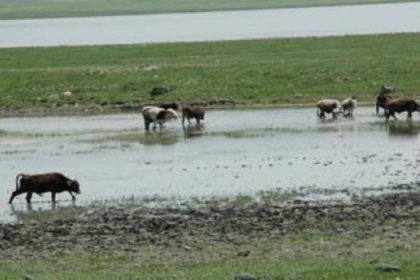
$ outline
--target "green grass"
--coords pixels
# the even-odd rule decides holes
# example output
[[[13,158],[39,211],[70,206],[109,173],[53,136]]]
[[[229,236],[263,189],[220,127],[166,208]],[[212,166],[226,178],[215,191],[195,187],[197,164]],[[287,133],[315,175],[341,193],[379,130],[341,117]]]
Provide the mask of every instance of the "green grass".
[[[307,280],[330,279],[345,280],[362,279],[417,279],[420,272],[420,256],[417,250],[418,244],[411,248],[408,243],[387,239],[373,238],[361,241],[349,240],[340,236],[312,235],[298,235],[281,240],[255,241],[247,245],[251,255],[247,257],[236,256],[238,247],[223,247],[213,244],[194,249],[190,251],[172,247],[168,248],[145,247],[140,256],[108,251],[98,252],[89,252],[76,254],[69,251],[56,251],[35,257],[28,257],[15,260],[6,260],[0,261],[0,279],[22,279],[26,276],[44,280],[61,279],[192,279],[210,279],[231,280],[238,274],[249,273],[261,279],[265,276],[269,279],[303,279]],[[394,273],[377,271],[371,262],[376,261],[400,266],[401,271]],[[361,255],[352,252],[358,251],[368,252]],[[385,245],[385,242],[395,243]]]
[[[420,34],[402,34],[397,35],[358,36],[319,38],[234,41],[203,43],[149,44],[139,45],[0,49],[0,106],[15,108],[37,106],[60,106],[64,104],[108,104],[160,102],[164,101],[207,102],[222,100],[234,100],[240,104],[294,104],[311,103],[322,97],[344,98],[356,94],[360,101],[373,101],[377,89],[384,83],[396,87],[396,95],[416,96],[420,87]],[[173,88],[172,92],[153,99],[148,93],[153,86]],[[60,96],[64,91],[72,91],[72,96]]]
[[[283,8],[317,6],[346,5],[387,3],[410,2],[414,2],[409,0],[303,0],[296,1],[294,0],[238,0],[233,1],[217,0],[111,0],[66,0],[62,1],[50,0],[0,0],[0,19],[31,18],[65,17],[80,16],[92,16],[115,15],[165,13],[230,10],[253,9],[276,8]]]

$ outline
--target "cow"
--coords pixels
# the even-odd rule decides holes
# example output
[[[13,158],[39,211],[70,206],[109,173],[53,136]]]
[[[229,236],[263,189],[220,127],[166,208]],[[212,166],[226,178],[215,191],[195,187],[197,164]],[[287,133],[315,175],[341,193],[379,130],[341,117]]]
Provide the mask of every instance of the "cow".
[[[357,106],[357,99],[355,96],[344,99],[341,103],[341,105],[344,116],[353,116],[353,112],[354,110]]]
[[[196,121],[197,125],[199,125],[201,120],[204,120],[205,111],[204,110],[202,107],[194,106],[195,107],[187,106],[183,106],[182,109],[182,124],[184,124],[186,118],[189,124],[191,124],[191,120],[190,119],[194,118]]]
[[[317,110],[317,114],[320,119],[324,119],[326,117],[324,113],[331,113],[333,118],[336,118],[339,113],[342,113],[341,103],[337,100],[333,99],[321,99],[323,100],[319,100],[316,104]]]
[[[381,89],[380,87],[379,92],[376,98],[376,113],[378,116],[379,112],[379,108],[381,108],[385,111],[384,112],[385,117],[387,113],[386,105],[392,98],[392,96],[390,94],[393,90],[394,89],[388,86],[381,86]]]
[[[163,124],[167,121],[172,119],[176,119],[178,116],[177,112],[171,108],[165,109],[155,106],[146,106],[142,108],[141,112],[143,116],[146,131],[147,130],[149,130],[150,125],[153,121],[153,129],[155,129],[157,124],[159,124],[161,130],[163,128]]]
[[[419,111],[420,111],[420,104],[413,99],[409,99],[405,98],[403,99],[396,99],[388,101],[386,105],[386,119],[387,121],[391,115],[395,120],[397,119],[395,115],[396,112],[399,113],[407,111],[407,120],[411,120],[412,116],[412,112]]]
[[[73,202],[76,199],[73,193],[80,194],[80,187],[78,181],[70,179],[60,173],[46,173],[42,174],[37,174],[33,175],[23,174],[18,174],[16,177],[16,190],[12,194],[9,200],[9,204],[12,204],[14,198],[18,195],[23,193],[27,193],[26,198],[27,203],[30,204],[31,202],[32,194],[35,193],[41,195],[46,192],[51,192],[52,196],[52,202],[55,203],[56,193],[59,193],[65,191],[69,192],[72,197]]]

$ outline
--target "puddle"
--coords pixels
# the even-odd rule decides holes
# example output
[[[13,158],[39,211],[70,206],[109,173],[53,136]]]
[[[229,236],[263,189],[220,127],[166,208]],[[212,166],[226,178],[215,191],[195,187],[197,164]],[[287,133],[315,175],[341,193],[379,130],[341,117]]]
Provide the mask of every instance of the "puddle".
[[[80,182],[82,194],[78,198],[77,204],[112,198],[151,197],[179,198],[251,194],[262,191],[281,190],[288,192],[305,188],[309,194],[313,190],[339,194],[346,188],[350,194],[361,192],[365,189],[383,191],[396,185],[413,183],[419,180],[420,147],[419,143],[420,125],[420,115],[414,114],[412,122],[407,122],[405,114],[399,115],[399,121],[390,121],[387,125],[383,118],[377,117],[372,107],[359,107],[354,118],[319,121],[314,108],[298,109],[224,110],[207,111],[204,125],[182,127],[180,121],[169,122],[163,131],[144,132],[143,122],[139,114],[123,114],[83,117],[0,118],[0,174],[2,181],[0,196],[0,220],[10,220],[11,207],[6,203],[15,187],[15,176],[19,173],[39,173],[57,171]],[[33,209],[50,207],[50,193],[40,197],[35,195]],[[14,210],[26,210],[24,194],[14,200]],[[70,204],[70,196],[66,193],[56,195],[60,206]]]

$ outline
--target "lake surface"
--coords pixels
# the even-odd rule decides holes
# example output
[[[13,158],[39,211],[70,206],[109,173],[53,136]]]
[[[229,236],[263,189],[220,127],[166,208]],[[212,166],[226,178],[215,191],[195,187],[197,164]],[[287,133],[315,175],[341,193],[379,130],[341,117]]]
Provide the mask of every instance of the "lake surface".
[[[70,117],[0,118],[0,177],[2,181],[0,196],[0,220],[9,216],[10,208],[7,202],[11,193],[15,188],[15,176],[19,173],[40,173],[58,171],[80,182],[82,194],[78,196],[77,203],[82,204],[98,200],[157,196],[169,199],[247,194],[251,195],[260,191],[307,192],[309,199],[323,197],[339,198],[346,195],[381,192],[390,190],[397,185],[418,183],[420,176],[420,114],[414,114],[412,122],[405,121],[405,114],[398,115],[400,120],[385,122],[384,118],[376,116],[372,107],[361,107],[356,110],[354,118],[319,121],[314,108],[300,109],[230,110],[208,111],[203,127],[194,125],[183,127],[179,120],[167,123],[163,130],[145,132],[140,114],[124,114]],[[33,201],[34,209],[50,207],[50,193],[41,197],[34,194]],[[25,194],[15,198],[14,207],[18,209],[26,209]],[[71,197],[68,193],[57,194],[60,205],[67,205]]]
[[[322,36],[416,32],[420,32],[420,2],[414,3],[347,6],[241,11],[167,14],[157,15],[122,16],[82,18],[39,19],[31,20],[0,20],[0,47],[58,46],[147,43],[174,42],[188,42],[247,39]]]

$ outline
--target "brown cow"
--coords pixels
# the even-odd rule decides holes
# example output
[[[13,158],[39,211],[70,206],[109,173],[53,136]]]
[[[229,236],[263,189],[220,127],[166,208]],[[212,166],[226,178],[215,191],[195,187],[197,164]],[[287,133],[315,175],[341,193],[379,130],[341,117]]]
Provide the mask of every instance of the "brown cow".
[[[16,190],[12,194],[9,201],[9,204],[12,204],[13,199],[18,195],[23,193],[27,193],[26,200],[29,205],[31,202],[32,194],[35,193],[39,195],[46,192],[52,192],[52,202],[55,203],[55,198],[56,194],[64,191],[68,191],[72,197],[72,200],[75,201],[75,197],[72,192],[79,194],[80,193],[80,189],[78,181],[70,179],[59,173],[46,173],[44,174],[29,175],[25,174],[18,174],[16,177]]]
[[[204,118],[205,113],[203,108],[201,107],[196,106],[192,107],[188,106],[183,106],[182,111],[182,122],[184,125],[185,119],[185,117],[188,121],[190,125],[191,123],[190,119],[195,118],[197,124],[200,124],[200,120],[203,120]]]
[[[407,119],[411,120],[412,116],[412,112],[419,111],[420,111],[420,107],[418,103],[413,99],[397,99],[393,100],[390,100],[386,105],[386,119],[387,121],[391,115],[394,119],[397,119],[395,115],[395,112],[399,113],[407,111]]]
[[[324,113],[331,113],[334,119],[335,118],[336,118],[339,113],[342,113],[341,103],[337,100],[333,99],[323,99],[318,101],[316,105],[317,109],[317,114],[320,119],[324,119],[326,117]]]

